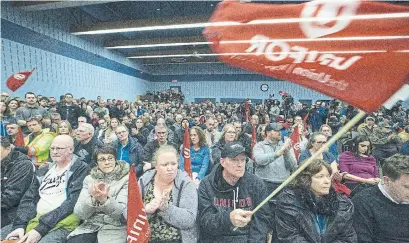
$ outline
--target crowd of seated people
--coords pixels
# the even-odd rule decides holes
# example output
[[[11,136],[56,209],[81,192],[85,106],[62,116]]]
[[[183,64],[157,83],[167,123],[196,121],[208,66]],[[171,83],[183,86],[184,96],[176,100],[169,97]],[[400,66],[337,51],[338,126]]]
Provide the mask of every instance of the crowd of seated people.
[[[304,162],[326,144],[329,139],[357,113],[357,109],[337,101],[330,102],[318,101],[310,106],[299,103],[282,106],[278,101],[253,104],[247,99],[248,106],[241,103],[184,103],[183,93],[168,90],[152,94],[154,100],[133,102],[119,99],[103,99],[89,100],[66,93],[61,101],[30,92],[26,93],[24,98],[12,97],[7,93],[1,93],[0,107],[1,153],[1,240],[17,240],[23,243],[85,242],[114,243],[128,241],[126,228],[128,193],[128,173],[134,164],[151,230],[150,243],[240,242],[391,242],[398,243],[409,242],[409,136],[408,110],[399,104],[389,110],[383,108],[367,116],[326,151],[322,153],[289,185],[256,212],[251,211],[258,205]],[[185,172],[183,150],[190,151],[192,178]],[[290,138],[294,131],[298,131],[299,143],[296,147]],[[190,148],[183,148],[186,129],[189,133]]]

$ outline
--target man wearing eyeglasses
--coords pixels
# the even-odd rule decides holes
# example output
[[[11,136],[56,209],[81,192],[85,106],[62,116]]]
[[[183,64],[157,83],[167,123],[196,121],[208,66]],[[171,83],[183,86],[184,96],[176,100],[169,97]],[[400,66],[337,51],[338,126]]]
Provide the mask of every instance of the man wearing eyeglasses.
[[[116,128],[115,132],[118,138],[118,145],[117,149],[118,155],[118,160],[123,160],[130,164],[136,164],[136,172],[138,177],[142,175],[143,171],[143,162],[142,158],[143,154],[143,148],[140,144],[136,139],[129,136],[129,132],[128,128],[124,125],[120,125]]]
[[[173,146],[178,152],[179,150],[178,146],[175,143],[168,141],[168,128],[165,126],[156,125],[153,131],[155,132],[156,139],[147,143],[144,147],[143,154],[143,163],[144,161],[143,170],[144,172],[152,168],[152,164],[151,164],[153,156],[156,151],[160,146],[169,145]]]
[[[67,235],[79,225],[79,219],[72,213],[82,188],[84,178],[89,172],[88,165],[80,158],[74,154],[74,141],[70,136],[64,135],[60,135],[53,139],[50,149],[51,153],[51,157],[54,163],[41,167],[37,172],[36,177],[23,197],[17,211],[17,215],[12,224],[5,227],[1,230],[2,239],[18,239],[22,242],[36,243],[40,241],[44,243],[65,242]]]

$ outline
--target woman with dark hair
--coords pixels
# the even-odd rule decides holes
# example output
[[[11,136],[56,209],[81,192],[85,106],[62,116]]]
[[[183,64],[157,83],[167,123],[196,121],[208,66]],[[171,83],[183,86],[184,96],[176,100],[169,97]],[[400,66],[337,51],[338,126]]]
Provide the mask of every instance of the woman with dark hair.
[[[195,126],[190,129],[190,150],[191,166],[193,175],[194,183],[199,184],[207,172],[209,167],[210,153],[209,147],[207,146],[205,133],[200,127]],[[179,168],[184,172],[184,160],[183,153],[180,153]],[[183,148],[180,150],[183,151]]]
[[[8,108],[9,114],[11,117],[15,117],[15,113],[16,111],[20,106],[20,101],[16,99],[12,99],[7,102],[7,106]]]
[[[90,175],[85,177],[80,195],[74,209],[74,213],[84,222],[68,235],[68,243],[82,243],[86,242],[111,243],[121,243],[126,242],[127,235],[126,226],[126,215],[128,196],[128,178],[129,166],[127,162],[117,160],[117,149],[109,145],[104,145],[103,147],[97,148],[94,153],[96,161],[96,166],[91,169]]]
[[[296,177],[289,187],[278,196],[276,213],[275,217],[276,221],[277,240],[274,242],[283,243],[305,242],[318,243],[357,243],[357,235],[352,225],[353,207],[352,203],[342,195],[336,193],[331,186],[331,178],[332,170],[329,164],[325,161],[321,159],[316,159],[309,166]]]
[[[377,167],[375,158],[371,154],[371,143],[369,139],[365,136],[358,136],[353,139],[352,150],[350,151],[343,152],[340,156],[339,160],[340,170],[347,173],[343,177],[346,181],[345,185],[351,190],[351,197],[363,189],[374,186],[380,181]]]
[[[0,101],[0,135],[3,136],[7,136],[7,132],[6,125],[10,123],[16,123],[16,119],[14,117],[10,116],[9,110],[6,103],[2,101]]]
[[[154,153],[153,166],[155,169],[145,172],[139,180],[139,184],[146,212],[148,216],[151,234],[150,243],[196,243],[198,236],[196,219],[198,207],[198,198],[196,186],[185,172],[178,170],[178,155],[177,150],[172,146],[166,145],[161,147]]]
[[[144,127],[143,119],[141,118],[137,118],[134,122],[134,123],[131,129],[131,133],[132,137],[136,138],[141,145],[144,146],[146,145],[147,141],[147,137],[148,137],[150,132],[149,131],[146,127]]]

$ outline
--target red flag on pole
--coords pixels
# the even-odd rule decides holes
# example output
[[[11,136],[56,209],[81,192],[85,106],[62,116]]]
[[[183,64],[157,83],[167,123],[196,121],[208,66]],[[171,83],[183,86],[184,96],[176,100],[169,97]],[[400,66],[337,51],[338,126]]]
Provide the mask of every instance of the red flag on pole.
[[[35,69],[34,67],[31,71],[19,72],[9,77],[6,82],[6,85],[9,89],[13,91],[13,92],[20,88],[27,80],[33,72]]]
[[[300,152],[300,137],[298,125],[296,125],[290,137],[291,141],[292,141],[293,147],[297,161],[298,161],[299,156]]]
[[[245,102],[245,110],[246,118],[246,122],[249,122],[250,120],[250,109],[249,104],[247,99]]]
[[[13,145],[20,146],[25,146],[24,138],[23,133],[21,127],[19,127],[16,136],[15,144]]]
[[[185,129],[184,135],[183,148],[184,167],[184,169],[188,174],[192,179],[191,159],[190,156],[190,136],[189,131],[187,126]]]
[[[127,243],[148,243],[150,238],[150,228],[144,205],[138,183],[135,168],[135,164],[132,165],[129,175],[128,194],[127,217]]]
[[[253,156],[253,149],[255,145],[257,142],[256,130],[256,126],[254,125],[252,125],[252,137],[251,152],[251,158],[255,158]]]
[[[368,112],[372,112],[376,110],[398,91],[407,86],[409,70],[409,7],[400,5],[367,1],[352,0],[344,1],[328,1],[318,0],[300,4],[265,4],[230,1],[219,3],[209,22],[213,24],[205,29],[204,34],[208,40],[212,42],[211,48],[223,62],[279,79],[293,82],[346,102]]]

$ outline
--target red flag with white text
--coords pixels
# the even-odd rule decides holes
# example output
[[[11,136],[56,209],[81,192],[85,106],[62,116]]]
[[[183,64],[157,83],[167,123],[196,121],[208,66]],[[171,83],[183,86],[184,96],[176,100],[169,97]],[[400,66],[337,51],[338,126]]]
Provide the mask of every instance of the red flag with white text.
[[[138,183],[135,168],[135,164],[133,164],[129,173],[128,195],[127,214],[127,243],[148,243],[150,238],[150,228],[144,205]]]
[[[19,72],[15,74],[14,74],[7,79],[6,84],[7,87],[14,92],[15,91],[21,87],[23,85],[24,85],[27,80],[31,75],[35,69],[34,67],[31,71]]]
[[[346,102],[368,112],[375,111],[398,91],[403,98],[409,96],[408,88],[409,62],[409,6],[377,2],[353,0],[334,1],[318,0],[299,4],[268,4],[227,1],[219,3],[210,20],[211,24],[203,33],[211,44],[211,48],[223,62],[282,80],[293,82]]]
[[[297,126],[296,125],[290,137],[291,141],[292,141],[293,149],[294,150],[297,161],[298,161],[299,156],[300,152],[300,140],[299,127]]]
[[[189,131],[187,126],[185,129],[184,135],[183,148],[184,167],[184,169],[188,174],[192,179],[191,159],[190,154],[190,136]]]

